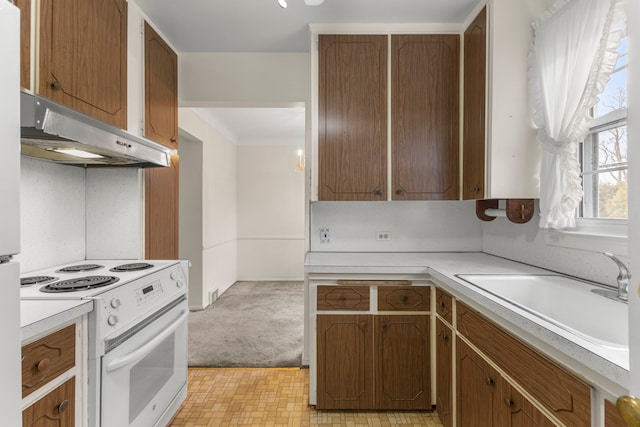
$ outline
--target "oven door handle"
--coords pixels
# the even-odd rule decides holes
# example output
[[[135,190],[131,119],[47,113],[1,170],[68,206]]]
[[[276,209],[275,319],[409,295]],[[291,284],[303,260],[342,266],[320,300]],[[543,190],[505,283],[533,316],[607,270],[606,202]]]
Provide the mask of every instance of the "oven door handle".
[[[147,355],[162,341],[172,333],[187,319],[189,312],[188,310],[183,310],[177,320],[176,320],[169,326],[160,333],[143,345],[134,351],[120,358],[118,358],[110,362],[106,367],[106,372],[112,372],[139,360]]]

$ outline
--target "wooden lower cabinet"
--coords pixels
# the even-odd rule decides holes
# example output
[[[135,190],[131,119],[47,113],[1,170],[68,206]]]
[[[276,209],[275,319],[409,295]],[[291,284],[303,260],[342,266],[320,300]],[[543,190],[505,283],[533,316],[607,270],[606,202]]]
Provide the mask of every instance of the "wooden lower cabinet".
[[[73,377],[46,395],[24,410],[22,414],[22,423],[23,427],[39,426],[72,427],[75,425],[75,378]]]
[[[608,400],[604,400],[605,418],[605,427],[626,427],[626,425],[617,411],[616,404]]]
[[[436,327],[436,342],[435,346],[436,358],[436,406],[439,417],[444,427],[452,427],[452,402],[453,396],[452,391],[453,347],[453,342],[455,335],[451,329],[441,320],[437,318]]]
[[[457,356],[456,364],[457,390],[457,425],[463,427],[496,426],[499,419],[496,409],[499,403],[498,374],[485,360],[462,340],[458,337],[456,346]]]
[[[317,315],[317,409],[431,409],[429,363],[429,315],[337,315]]]
[[[457,377],[458,381],[457,418],[458,426],[463,427],[493,426],[514,427],[552,427],[556,425],[519,392],[505,379],[481,356],[462,340],[458,337],[457,346]]]

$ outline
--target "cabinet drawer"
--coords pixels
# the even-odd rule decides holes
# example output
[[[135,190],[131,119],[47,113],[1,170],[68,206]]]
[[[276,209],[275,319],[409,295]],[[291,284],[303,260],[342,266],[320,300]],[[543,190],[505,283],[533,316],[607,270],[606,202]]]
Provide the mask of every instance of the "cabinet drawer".
[[[440,288],[436,288],[436,313],[446,321],[452,325],[452,314],[453,300],[451,296]]]
[[[430,307],[430,286],[380,286],[378,289],[378,310],[387,311],[429,311]]]
[[[61,427],[72,427],[75,423],[75,378],[73,377],[64,383],[27,408],[22,413],[23,427],[32,426],[49,425],[53,425]]]
[[[370,302],[370,286],[351,286],[319,285],[317,291],[317,310],[349,310],[364,311],[369,310]]]
[[[74,366],[75,362],[75,324],[74,324],[29,344],[22,347],[22,396],[23,398],[38,389],[38,388]]]
[[[457,330],[466,337],[516,381],[561,421],[567,425],[590,425],[590,389],[588,385],[529,347],[463,304],[458,301],[457,308]]]

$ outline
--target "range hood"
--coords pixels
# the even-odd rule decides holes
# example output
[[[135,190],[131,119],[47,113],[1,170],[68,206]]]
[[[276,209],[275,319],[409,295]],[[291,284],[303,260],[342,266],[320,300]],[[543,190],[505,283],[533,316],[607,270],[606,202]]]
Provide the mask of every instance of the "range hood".
[[[167,167],[170,163],[171,149],[147,139],[130,134],[123,130],[105,123],[44,98],[21,92],[21,155],[66,164],[87,167],[117,166],[122,167]]]

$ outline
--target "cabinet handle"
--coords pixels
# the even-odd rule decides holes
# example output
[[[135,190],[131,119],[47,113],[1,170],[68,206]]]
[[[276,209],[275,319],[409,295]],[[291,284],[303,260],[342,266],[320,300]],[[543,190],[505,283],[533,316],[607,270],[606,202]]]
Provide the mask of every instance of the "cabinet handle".
[[[374,194],[377,196],[381,197],[383,194],[382,189],[378,188],[377,187],[374,191]]]
[[[515,402],[511,399],[509,398],[505,398],[504,401],[505,405],[509,408],[513,408],[515,406]]]
[[[177,141],[176,137],[172,137],[170,141],[173,143],[175,143]]]
[[[442,337],[445,342],[448,342],[449,340],[449,335],[445,333]]]
[[[344,302],[345,301],[347,300],[346,296],[343,294],[341,294],[339,298],[339,300]]]
[[[401,195],[405,193],[405,190],[403,188],[399,187],[400,188],[397,188],[395,192],[397,195]]]
[[[446,306],[447,305],[443,302],[445,301],[441,301],[440,303],[440,307],[444,309]]]
[[[486,377],[485,382],[486,384],[490,386],[494,386],[495,384],[495,380],[490,377]]]
[[[409,298],[408,299],[408,295],[402,295],[401,297],[401,301],[406,303],[407,302]]]
[[[62,88],[62,86],[60,82],[56,80],[57,81],[52,82],[51,84],[51,88],[55,90],[61,90]]]
[[[50,360],[49,358],[45,358],[41,360],[40,360],[36,366],[37,371],[43,373],[41,372],[45,372],[49,369],[50,365]]]
[[[67,400],[63,400],[57,407],[57,409],[59,413],[63,413],[68,407],[69,405],[69,401]]]

